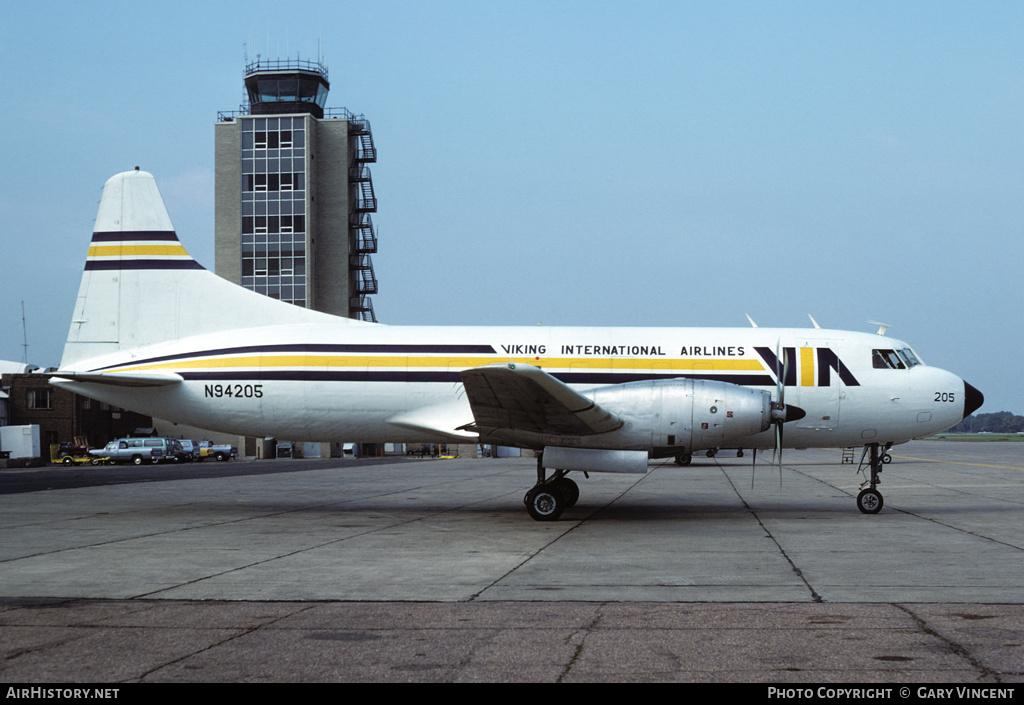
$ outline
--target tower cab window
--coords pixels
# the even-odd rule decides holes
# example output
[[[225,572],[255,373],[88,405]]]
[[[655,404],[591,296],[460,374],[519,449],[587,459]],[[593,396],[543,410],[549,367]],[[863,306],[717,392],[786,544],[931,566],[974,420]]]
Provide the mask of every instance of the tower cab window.
[[[908,369],[917,365],[921,364],[912,351],[908,348],[898,350],[886,349],[876,349],[872,351],[873,368],[878,369]]]

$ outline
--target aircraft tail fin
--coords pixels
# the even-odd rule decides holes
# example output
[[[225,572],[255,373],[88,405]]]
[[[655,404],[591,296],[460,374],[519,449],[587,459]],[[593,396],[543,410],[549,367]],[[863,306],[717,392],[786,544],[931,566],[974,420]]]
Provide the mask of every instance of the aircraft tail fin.
[[[355,321],[288,304],[242,288],[208,271],[192,258],[179,241],[152,174],[137,170],[113,175],[105,184],[72,321],[61,361],[61,369],[73,369],[82,361],[123,350],[221,330],[267,325],[310,322],[363,324]]]

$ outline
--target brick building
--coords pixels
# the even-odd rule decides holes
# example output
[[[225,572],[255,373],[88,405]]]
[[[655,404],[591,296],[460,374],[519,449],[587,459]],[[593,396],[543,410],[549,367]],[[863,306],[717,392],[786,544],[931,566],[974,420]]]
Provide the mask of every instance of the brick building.
[[[3,374],[0,378],[0,390],[7,394],[7,425],[40,425],[40,443],[47,454],[51,444],[70,442],[77,436],[85,436],[90,447],[100,447],[115,438],[134,435],[138,432],[152,433],[152,417],[121,409],[48,384],[49,375],[42,373],[23,374]]]

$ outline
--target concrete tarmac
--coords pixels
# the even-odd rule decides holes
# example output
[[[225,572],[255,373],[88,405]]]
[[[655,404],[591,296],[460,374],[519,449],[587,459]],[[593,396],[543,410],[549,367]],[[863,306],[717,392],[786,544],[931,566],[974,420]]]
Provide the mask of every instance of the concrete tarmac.
[[[915,442],[896,448],[882,475],[885,506],[879,515],[862,515],[853,503],[862,478],[837,450],[786,451],[781,471],[762,453],[755,473],[747,457],[696,458],[689,468],[654,461],[645,476],[598,474],[578,479],[582,498],[555,523],[531,521],[521,499],[536,476],[533,459],[271,461],[95,471],[88,467],[0,471],[0,679],[9,683],[413,681],[677,681],[787,683],[947,683],[999,685],[1024,681],[1024,443]]]

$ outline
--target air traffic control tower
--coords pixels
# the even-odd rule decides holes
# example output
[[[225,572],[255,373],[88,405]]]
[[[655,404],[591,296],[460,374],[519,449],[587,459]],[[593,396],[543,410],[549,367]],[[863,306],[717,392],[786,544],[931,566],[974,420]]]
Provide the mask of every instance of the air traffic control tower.
[[[376,321],[370,296],[378,291],[370,255],[377,250],[377,240],[370,214],[378,210],[368,164],[377,161],[369,121],[344,109],[324,109],[329,89],[328,71],[321,62],[261,59],[245,66],[245,84],[248,102],[237,111],[219,113],[215,133],[215,267],[217,274],[254,291],[301,306],[366,321]]]

